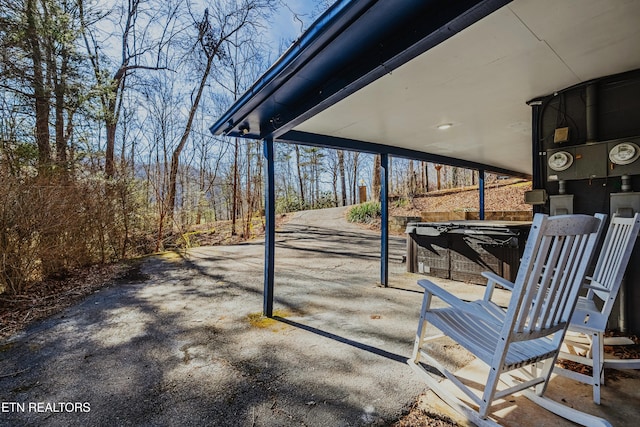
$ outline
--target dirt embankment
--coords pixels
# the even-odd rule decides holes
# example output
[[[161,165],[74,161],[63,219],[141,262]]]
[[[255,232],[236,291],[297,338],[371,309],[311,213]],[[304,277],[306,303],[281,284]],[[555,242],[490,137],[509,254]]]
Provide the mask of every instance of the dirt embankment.
[[[478,186],[467,187],[435,191],[409,199],[404,198],[390,202],[390,214],[400,216],[419,216],[423,212],[477,211],[479,204]],[[500,180],[485,187],[485,211],[531,211],[531,205],[524,203],[524,193],[532,188],[531,181],[516,179]]]

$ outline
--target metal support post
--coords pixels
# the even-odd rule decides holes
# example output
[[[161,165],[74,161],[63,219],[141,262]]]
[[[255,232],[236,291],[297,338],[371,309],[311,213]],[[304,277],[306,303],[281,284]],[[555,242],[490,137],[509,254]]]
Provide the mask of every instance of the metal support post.
[[[264,156],[266,161],[266,177],[265,200],[265,220],[266,224],[265,237],[265,254],[264,277],[263,314],[269,318],[273,316],[274,284],[275,254],[275,191],[274,168],[274,142],[272,138],[268,138],[263,141]]]
[[[389,252],[388,219],[388,163],[389,165],[388,154],[382,152],[381,157],[381,192],[380,192],[381,208],[381,285],[388,287],[388,274]]]
[[[485,171],[482,169],[478,170],[479,180],[479,219],[484,221],[485,217]]]

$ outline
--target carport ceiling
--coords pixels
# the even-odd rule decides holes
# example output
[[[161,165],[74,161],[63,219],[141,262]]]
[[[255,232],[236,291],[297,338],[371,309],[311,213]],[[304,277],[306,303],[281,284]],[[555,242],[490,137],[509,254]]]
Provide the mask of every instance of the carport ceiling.
[[[531,109],[525,102],[595,78],[640,68],[640,0],[516,0],[496,9],[480,19],[404,63],[382,63],[389,68],[371,83],[363,78],[342,95],[337,90],[330,102],[317,102],[306,110],[287,115],[296,102],[286,88],[293,81],[291,76],[273,90],[260,105],[234,111],[213,127],[211,131],[242,134],[240,126],[261,127],[258,137],[300,134],[314,134],[408,149],[486,165],[487,169],[506,170],[531,175]],[[333,31],[331,41],[295,70],[290,70],[294,78],[302,78],[317,91],[329,83],[305,78],[304,72],[325,61],[332,44],[350,43],[380,42],[372,36],[364,37],[362,28],[358,31],[359,41],[348,28]],[[404,4],[401,2],[380,1],[348,25],[352,29],[383,4]],[[266,127],[275,118],[286,118],[270,132]],[[439,130],[438,126],[447,123],[453,124],[448,130]]]

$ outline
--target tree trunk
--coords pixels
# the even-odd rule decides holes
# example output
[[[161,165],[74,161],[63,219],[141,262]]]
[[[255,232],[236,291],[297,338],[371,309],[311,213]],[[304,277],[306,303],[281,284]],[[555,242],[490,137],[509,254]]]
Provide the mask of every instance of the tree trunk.
[[[319,161],[320,163],[319,149],[314,149],[312,153],[313,170],[314,176],[315,203],[316,208],[320,202],[320,168]]]
[[[422,161],[422,179],[423,179],[422,183],[422,187],[424,192],[427,193],[429,192],[429,188],[428,169],[428,162],[426,162]]]
[[[359,157],[359,152],[353,152],[353,157],[352,180],[352,204],[357,204],[358,182],[357,177],[358,173],[358,169],[359,163],[358,165]]]
[[[333,207],[337,207],[339,206],[338,195],[338,180],[339,176],[336,170],[332,168],[332,176],[331,174],[332,180],[333,202]]]
[[[389,191],[390,194],[396,194],[399,187],[399,183],[398,182],[399,178],[398,173],[396,173],[395,180],[395,186],[394,183],[394,176],[393,157],[389,155],[388,163]]]
[[[345,177],[344,151],[339,149],[337,153],[338,155],[339,170],[340,178],[341,190],[342,202],[342,206],[347,206],[347,195]]]
[[[30,49],[31,57],[33,64],[33,85],[35,100],[36,143],[38,148],[38,169],[40,175],[51,161],[50,133],[49,132],[49,94],[45,85],[42,54],[36,21],[36,12],[35,0],[26,0],[26,14],[27,22],[26,35]]]
[[[56,163],[64,170],[66,170],[67,164],[67,147],[65,135],[64,114],[65,107],[66,81],[66,75],[68,71],[68,54],[67,50],[64,46],[61,52],[61,64],[60,75],[56,78],[54,83],[55,105],[55,132],[56,154]],[[52,59],[51,63],[55,68],[55,60]]]
[[[435,165],[435,166],[437,177],[437,190],[440,190],[441,188],[441,170],[443,166],[438,164]]]
[[[372,180],[372,192],[371,196],[374,201],[380,201],[381,179],[381,155],[377,154],[374,159],[373,173]]]
[[[173,218],[176,198],[177,186],[176,181],[179,164],[179,157],[189,137],[193,121],[209,74],[213,63],[214,55],[210,55],[209,57],[198,88],[196,96],[192,104],[184,131],[178,145],[173,152],[171,160],[171,167],[169,181],[169,186],[167,208],[168,219],[172,222]]]
[[[231,235],[234,236],[237,234],[236,227],[237,220],[238,202],[238,157],[239,143],[238,138],[235,138],[234,157],[233,171],[232,194],[232,205],[231,218],[232,222],[231,227]]]
[[[111,79],[105,78],[105,73],[98,59],[101,55],[101,47],[94,41],[90,44],[90,38],[87,34],[88,25],[85,21],[84,1],[77,1],[80,18],[82,22],[82,30],[85,46],[91,62],[96,81],[100,86],[110,85],[101,96],[101,104],[103,111],[106,134],[105,163],[104,170],[107,178],[115,177],[115,144],[119,110],[119,100],[122,94],[126,73],[133,68],[160,69],[156,67],[150,67],[141,65],[134,67],[129,66],[130,60],[137,55],[129,51],[129,36],[133,31],[136,22],[140,0],[129,0],[120,47],[122,55],[122,59],[118,68]]]
[[[206,155],[206,151],[204,139],[201,149],[199,161],[198,182],[198,187],[199,191],[198,198],[198,202],[196,210],[196,225],[200,225],[202,218],[202,207],[203,199],[205,199],[205,181]]]
[[[106,139],[105,162],[105,174],[107,178],[113,178],[115,175],[115,147],[116,133],[118,118],[118,105],[117,98],[119,95],[119,88],[122,83],[119,77],[115,76],[112,82],[113,88],[105,105],[106,109],[105,113]]]
[[[296,160],[298,176],[300,193],[301,204],[301,208],[305,206],[305,198],[303,178],[301,167],[301,159],[299,146],[296,144],[294,147],[296,154]]]
[[[409,163],[408,192],[409,197],[411,197],[415,196],[416,192],[416,174],[414,168],[414,161],[410,159]]]
[[[263,167],[262,158],[261,143],[256,141],[256,149],[257,169],[256,183],[254,186],[256,193],[255,204],[257,205],[256,207],[261,213],[263,206],[263,201],[264,199],[262,195],[263,182],[262,167]]]

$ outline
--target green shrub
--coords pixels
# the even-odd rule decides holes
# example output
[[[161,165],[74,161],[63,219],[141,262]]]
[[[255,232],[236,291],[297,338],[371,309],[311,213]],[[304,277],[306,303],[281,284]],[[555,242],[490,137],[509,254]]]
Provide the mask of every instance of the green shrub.
[[[410,202],[409,201],[409,200],[403,197],[400,197],[393,202],[393,206],[397,208],[403,208],[408,206]]]
[[[381,206],[380,202],[366,202],[365,203],[353,206],[347,213],[347,218],[349,222],[367,223],[381,216]]]
[[[293,212],[310,209],[309,203],[302,203],[301,199],[296,195],[288,197],[280,197],[276,199],[276,213],[280,214],[285,213]]]
[[[315,200],[313,204],[307,200],[303,203],[296,193],[288,197],[281,196],[276,199],[276,213],[280,214],[306,210],[329,208],[336,207],[337,205],[333,195],[331,192],[323,192],[319,194],[318,200]]]

